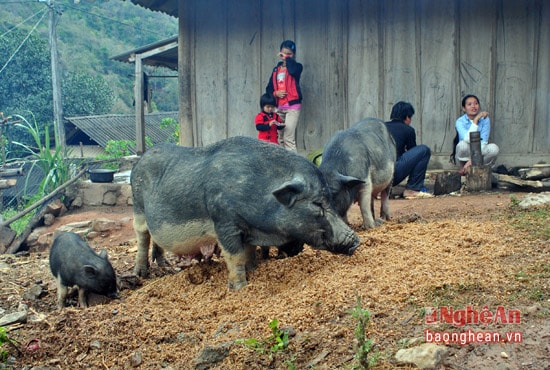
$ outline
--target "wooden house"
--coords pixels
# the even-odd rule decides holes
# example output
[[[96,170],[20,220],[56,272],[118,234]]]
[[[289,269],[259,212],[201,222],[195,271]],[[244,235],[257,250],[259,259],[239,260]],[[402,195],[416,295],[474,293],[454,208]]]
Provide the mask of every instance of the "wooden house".
[[[259,97],[264,91],[271,70],[276,63],[280,43],[286,39],[295,40],[297,47],[297,59],[305,66],[301,82],[304,98],[297,134],[299,152],[305,153],[321,148],[336,131],[346,128],[364,117],[377,117],[388,121],[392,105],[401,100],[412,102],[416,110],[412,125],[416,130],[418,142],[428,145],[432,150],[431,169],[451,168],[448,159],[451,152],[455,120],[462,114],[460,102],[463,95],[473,93],[479,97],[484,110],[489,111],[492,122],[491,140],[501,147],[497,163],[512,166],[550,162],[550,49],[546,40],[550,39],[550,2],[542,0],[343,0],[339,1],[321,0],[122,0],[176,17],[179,22],[177,61],[179,81],[180,144],[201,146],[235,135],[256,136],[253,120],[259,109]]]

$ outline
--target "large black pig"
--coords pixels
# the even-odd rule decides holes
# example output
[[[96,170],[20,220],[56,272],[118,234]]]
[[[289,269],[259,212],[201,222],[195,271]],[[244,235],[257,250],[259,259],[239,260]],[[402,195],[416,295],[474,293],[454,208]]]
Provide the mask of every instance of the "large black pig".
[[[238,290],[247,284],[246,270],[256,267],[255,252],[256,246],[275,246],[294,251],[306,243],[317,249],[327,250],[337,253],[352,254],[359,244],[359,238],[338,216],[330,206],[330,195],[326,181],[318,169],[304,158],[279,146],[246,137],[232,137],[205,147],[182,147],[171,144],[160,144],[147,151],[134,166],[131,176],[134,214],[134,228],[137,236],[138,248],[134,272],[140,276],[147,276],[149,265],[148,252],[151,239],[153,243],[153,256],[159,264],[163,262],[162,251],[167,250],[179,255],[197,255],[200,251],[200,247],[218,242],[228,269],[229,289]]]
[[[374,118],[367,118],[358,122],[348,129],[340,131],[333,135],[323,150],[322,161],[319,168],[327,180],[333,196],[335,209],[340,216],[347,220],[346,215],[348,210],[354,201],[358,201],[361,210],[363,221],[363,227],[367,229],[375,227],[373,199],[377,194],[381,194],[381,201],[380,218],[389,220],[390,216],[389,205],[389,195],[391,188],[396,157],[396,149],[394,140],[382,120]],[[358,186],[350,186],[350,178],[363,180]]]
[[[106,251],[102,250],[99,255],[79,236],[72,232],[66,232],[59,235],[55,238],[51,248],[49,257],[50,269],[55,278],[57,283],[58,303],[59,308],[63,308],[69,287],[78,286],[79,305],[82,307],[87,307],[87,296],[89,292],[108,296],[110,298],[118,298],[118,290],[116,276],[115,272],[108,259]]]

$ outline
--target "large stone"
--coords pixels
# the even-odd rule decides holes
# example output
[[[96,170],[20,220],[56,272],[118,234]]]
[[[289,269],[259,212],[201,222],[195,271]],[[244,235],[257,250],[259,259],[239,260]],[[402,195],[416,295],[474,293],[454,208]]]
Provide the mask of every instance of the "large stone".
[[[419,346],[406,349],[402,349],[397,352],[395,356],[396,360],[403,363],[415,364],[419,369],[435,369],[439,368],[447,355],[448,351],[446,347],[430,343],[425,343]]]
[[[120,222],[115,221],[103,218],[98,218],[100,219],[96,219],[92,220],[91,226],[92,230],[99,232],[103,232],[111,230],[117,230],[121,228],[121,226]]]
[[[0,229],[0,254],[5,252],[9,247],[13,241],[16,235],[16,232],[10,228],[9,227],[1,226]]]
[[[0,318],[0,326],[6,326],[18,323],[25,323],[27,320],[27,311],[19,311],[9,314],[8,314]]]

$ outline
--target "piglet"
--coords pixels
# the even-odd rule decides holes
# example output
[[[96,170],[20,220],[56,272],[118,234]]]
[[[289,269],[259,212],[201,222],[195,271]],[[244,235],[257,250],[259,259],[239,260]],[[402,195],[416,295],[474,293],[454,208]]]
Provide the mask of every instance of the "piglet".
[[[50,264],[50,269],[57,282],[58,300],[58,308],[64,307],[69,287],[77,286],[78,290],[79,302],[80,307],[87,307],[87,296],[89,292],[107,296],[115,299],[119,298],[116,276],[115,272],[107,257],[106,251],[102,250],[98,256],[89,245],[76,234],[72,232],[68,232],[60,234],[56,237],[51,247],[49,260]]]

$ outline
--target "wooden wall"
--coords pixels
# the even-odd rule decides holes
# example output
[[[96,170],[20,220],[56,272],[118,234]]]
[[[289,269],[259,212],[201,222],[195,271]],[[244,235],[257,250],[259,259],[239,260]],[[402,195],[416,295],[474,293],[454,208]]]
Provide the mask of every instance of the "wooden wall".
[[[271,70],[278,60],[276,54],[283,39],[293,39],[297,45],[297,60],[305,66],[301,83],[304,99],[297,135],[299,152],[305,153],[323,147],[331,135],[370,115],[387,121],[392,105],[400,100],[410,101],[417,110],[412,123],[417,132],[418,142],[428,145],[433,151],[430,168],[448,168],[456,118],[461,114],[460,100],[464,94],[473,93],[480,98],[483,110],[489,110],[492,123],[492,140],[502,148],[498,162],[510,166],[550,161],[550,46],[550,0],[343,0],[339,1],[321,0],[200,0],[187,4],[189,11],[186,18],[180,16],[180,24],[189,25],[191,62],[188,70],[191,81],[191,100],[182,103],[192,112],[194,145],[206,145],[230,136],[242,135],[255,137],[254,117],[259,111],[259,97],[264,92]]]

